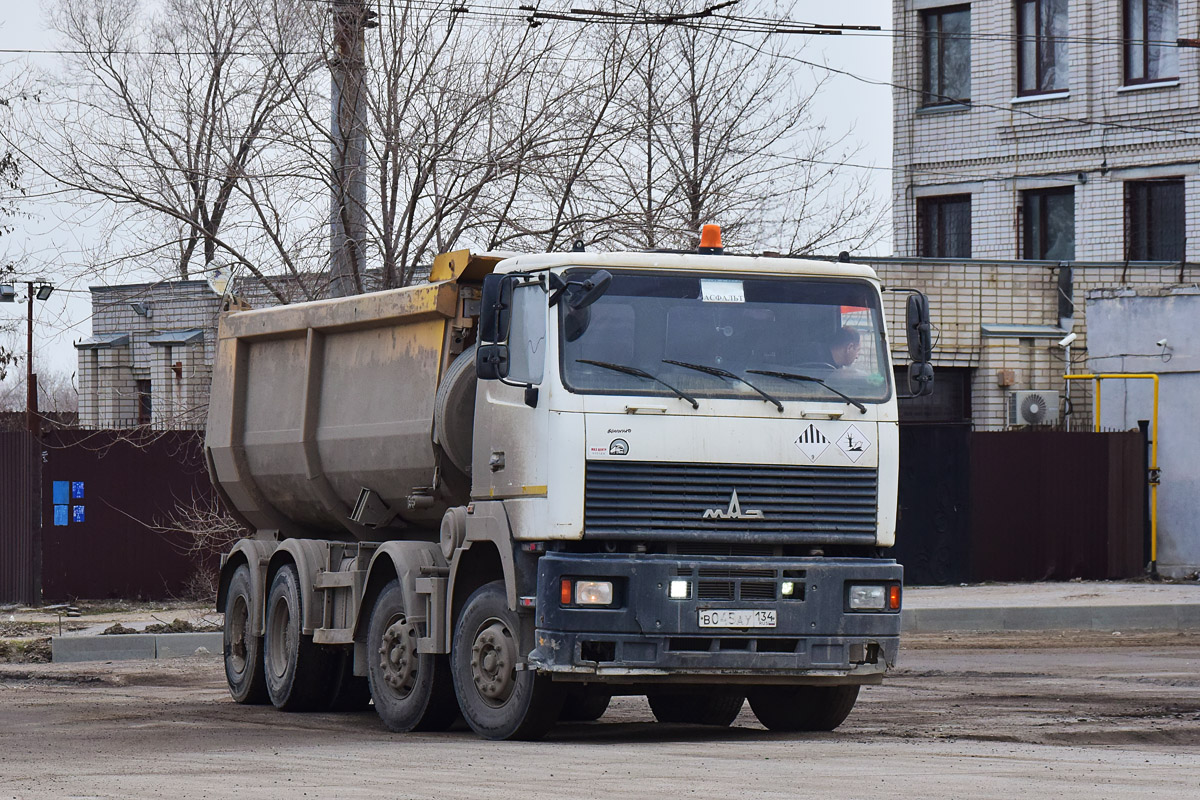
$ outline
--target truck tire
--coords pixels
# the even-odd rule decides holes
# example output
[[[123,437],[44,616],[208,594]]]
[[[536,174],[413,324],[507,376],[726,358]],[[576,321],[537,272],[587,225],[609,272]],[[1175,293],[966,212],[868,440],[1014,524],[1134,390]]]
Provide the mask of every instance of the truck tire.
[[[752,689],[749,693],[749,699],[752,710],[760,722],[770,730],[784,732],[811,731],[833,731],[847,718],[855,703],[859,692],[859,685],[838,685],[834,686],[771,686]]]
[[[336,654],[314,644],[311,636],[302,635],[303,613],[298,575],[294,566],[288,564],[279,569],[272,581],[266,604],[266,628],[264,642],[265,681],[270,699],[277,709],[288,711],[304,711],[328,708],[334,667],[333,658]]]
[[[575,722],[594,721],[602,717],[610,703],[612,695],[608,690],[591,688],[575,687],[567,690],[563,706],[559,717],[560,721],[571,721]]]
[[[424,624],[410,623],[405,605],[404,593],[398,580],[393,580],[383,588],[372,609],[367,631],[368,679],[376,711],[387,728],[396,732],[406,732],[414,730],[441,731],[448,729],[459,715],[448,665],[444,656],[417,653],[417,640],[424,632]]]
[[[651,709],[658,722],[706,725],[725,727],[730,726],[739,714],[745,702],[745,696],[741,694],[733,694],[719,690],[692,692],[650,693],[647,697]]]
[[[262,638],[251,634],[250,610],[253,606],[251,577],[248,565],[242,564],[236,568],[230,580],[226,602],[223,631],[223,646],[225,671],[230,692],[236,703],[251,705],[259,705],[270,702],[265,681],[262,648]]]
[[[463,716],[472,729],[483,738],[494,740],[516,739],[534,740],[542,737],[557,721],[564,697],[563,688],[532,670],[516,670],[519,653],[519,621],[516,612],[508,608],[503,581],[495,581],[481,587],[470,596],[459,616],[452,643],[451,662],[455,690]]]

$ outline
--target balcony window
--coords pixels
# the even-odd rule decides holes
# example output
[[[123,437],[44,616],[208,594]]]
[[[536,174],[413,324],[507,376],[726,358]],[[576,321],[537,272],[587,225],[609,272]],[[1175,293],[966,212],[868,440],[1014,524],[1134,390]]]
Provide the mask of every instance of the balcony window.
[[[1184,259],[1185,218],[1184,180],[1179,178],[1126,182],[1127,234],[1127,257],[1131,260],[1178,261]]]
[[[933,197],[919,198],[917,206],[918,256],[933,258],[969,258],[971,254],[971,195],[949,195]]]
[[[1074,187],[1025,191],[1023,195],[1023,205],[1024,259],[1069,261],[1074,259]]]
[[[953,105],[965,103],[970,97],[971,48],[970,43],[970,6],[958,6],[957,7],[933,9],[922,14],[923,32],[923,106]]]
[[[1177,11],[1177,0],[1124,0],[1125,58],[1125,81],[1127,85],[1175,79],[1179,74],[1178,49],[1176,45],[1178,34]]]
[[[1021,95],[1041,94],[1066,91],[1069,85],[1068,34],[1068,0],[1017,0],[1018,53],[1018,90]]]

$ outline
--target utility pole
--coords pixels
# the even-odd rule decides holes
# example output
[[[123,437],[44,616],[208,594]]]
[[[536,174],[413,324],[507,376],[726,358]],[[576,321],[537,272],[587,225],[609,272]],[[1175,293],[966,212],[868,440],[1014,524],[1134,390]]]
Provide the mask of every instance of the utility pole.
[[[26,409],[27,417],[27,429],[33,435],[34,439],[40,441],[40,417],[38,413],[38,400],[36,378],[33,369],[33,316],[34,286],[33,282],[26,282],[27,290],[27,401]]]
[[[373,26],[364,0],[332,0],[333,31],[331,128],[332,134],[332,170],[330,296],[341,297],[362,292],[363,248],[366,238],[365,210],[366,196],[365,154],[366,105],[365,82],[365,29]]]

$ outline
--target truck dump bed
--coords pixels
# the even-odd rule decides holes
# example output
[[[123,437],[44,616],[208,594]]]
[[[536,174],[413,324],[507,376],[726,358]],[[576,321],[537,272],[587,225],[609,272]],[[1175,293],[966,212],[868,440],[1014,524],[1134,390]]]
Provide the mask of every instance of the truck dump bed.
[[[434,472],[440,461],[432,432],[437,385],[473,324],[471,302],[478,295],[473,289],[500,259],[496,257],[472,257],[461,251],[437,257],[429,284],[350,297],[224,314],[220,322],[206,442],[211,476],[233,511],[260,534],[355,539],[394,538],[403,527],[437,528],[447,503],[433,496]],[[390,527],[377,530],[351,521],[351,512],[362,489],[368,488],[399,517]]]

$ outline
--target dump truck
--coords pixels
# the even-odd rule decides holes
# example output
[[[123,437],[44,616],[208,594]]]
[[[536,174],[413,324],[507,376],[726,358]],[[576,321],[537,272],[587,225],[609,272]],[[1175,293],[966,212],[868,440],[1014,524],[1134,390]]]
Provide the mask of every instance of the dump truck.
[[[227,509],[251,532],[223,556],[217,603],[224,616],[224,661],[230,692],[237,703],[270,703],[285,711],[373,708],[391,731],[443,730],[462,716],[475,732],[488,739],[536,739],[560,720],[596,720],[614,695],[645,695],[657,721],[729,726],[745,704],[771,730],[832,730],[850,713],[861,686],[878,683],[897,657],[903,568],[886,554],[894,541],[897,510],[897,395],[879,280],[871,268],[841,260],[732,255],[710,246],[706,252],[498,254],[457,251],[436,257],[427,284],[267,309],[227,312],[220,320],[206,438],[210,475]],[[910,392],[931,389],[928,305],[917,293],[907,300]]]

